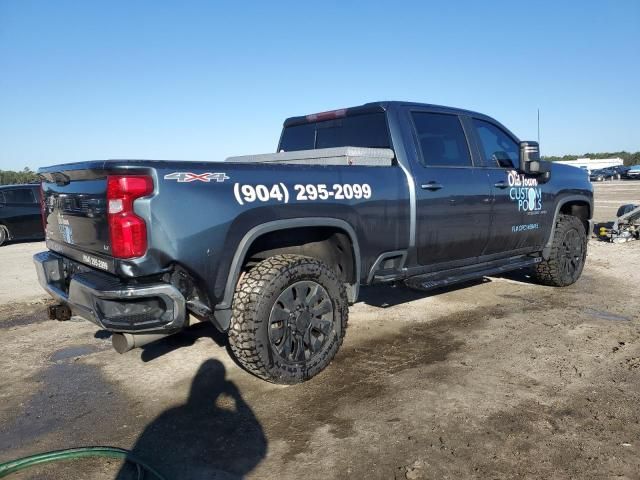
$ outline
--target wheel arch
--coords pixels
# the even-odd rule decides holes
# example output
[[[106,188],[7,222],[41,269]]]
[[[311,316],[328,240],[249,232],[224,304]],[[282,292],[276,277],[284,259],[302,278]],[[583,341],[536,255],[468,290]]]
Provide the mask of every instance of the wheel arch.
[[[262,237],[269,234],[307,228],[330,228],[342,233],[348,238],[351,249],[350,256],[352,260],[352,280],[345,283],[348,298],[350,303],[356,302],[359,290],[361,262],[359,242],[355,231],[351,225],[344,220],[328,217],[309,217],[277,220],[258,225],[249,230],[243,237],[236,249],[231,262],[226,282],[222,301],[215,306],[214,315],[220,329],[227,330],[229,326],[234,292],[243,268],[247,262],[247,257],[252,247]],[[279,249],[277,253],[281,253],[287,248]]]
[[[591,234],[591,230],[593,210],[593,203],[589,198],[581,195],[571,195],[562,198],[556,206],[549,236],[542,253],[543,259],[548,259],[550,255],[555,233],[557,221],[560,214],[572,215],[577,217],[582,221],[587,237]]]
[[[6,237],[2,243],[9,241],[13,239],[11,231],[7,225],[1,220],[0,221],[0,229],[2,229],[6,231]]]

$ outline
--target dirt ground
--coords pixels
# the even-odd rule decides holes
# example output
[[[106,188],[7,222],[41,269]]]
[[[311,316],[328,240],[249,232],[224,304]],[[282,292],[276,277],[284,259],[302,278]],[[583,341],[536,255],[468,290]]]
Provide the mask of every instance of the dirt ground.
[[[0,369],[0,462],[45,450],[85,445],[110,445],[131,449],[170,479],[276,478],[281,479],[371,478],[390,479],[531,478],[640,479],[640,241],[615,245],[591,241],[584,276],[574,285],[560,290],[533,284],[524,271],[427,294],[396,287],[366,288],[350,313],[350,325],[343,348],[327,370],[306,384],[289,387],[271,385],[246,374],[228,357],[226,339],[205,323],[177,335],[120,356],[111,349],[109,335],[86,322],[56,322],[45,319],[45,300],[37,285],[29,256],[43,244],[18,244],[0,248],[0,262],[5,273],[0,280],[0,332],[3,348]],[[116,460],[78,460],[16,474],[15,479],[89,479],[136,478]],[[611,221],[619,204],[640,199],[640,182],[613,182],[596,186],[596,221]]]

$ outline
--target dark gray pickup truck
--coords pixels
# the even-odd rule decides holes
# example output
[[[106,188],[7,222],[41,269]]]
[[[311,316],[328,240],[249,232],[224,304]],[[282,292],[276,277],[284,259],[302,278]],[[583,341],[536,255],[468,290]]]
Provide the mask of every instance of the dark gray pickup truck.
[[[507,128],[488,116],[462,109],[403,102],[374,102],[357,107],[286,119],[276,154],[229,158],[226,162],[130,160],[92,161],[41,168],[47,251],[34,256],[40,283],[60,303],[50,308],[50,315],[61,320],[77,314],[112,332],[115,349],[121,352],[183,329],[194,321],[208,320],[228,334],[231,350],[244,368],[267,381],[295,384],[313,377],[332,361],[345,336],[349,304],[356,302],[360,286],[403,281],[412,287],[425,290],[521,268],[532,268],[533,276],[546,285],[565,286],[576,282],[583,269],[593,209],[593,192],[585,171],[540,161],[537,142],[520,142]]]

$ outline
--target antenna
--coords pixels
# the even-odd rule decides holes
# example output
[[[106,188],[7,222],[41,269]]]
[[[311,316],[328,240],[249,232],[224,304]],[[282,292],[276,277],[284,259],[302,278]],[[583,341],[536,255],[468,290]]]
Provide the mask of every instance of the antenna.
[[[537,112],[537,131],[538,143],[540,143],[540,110],[538,107]]]

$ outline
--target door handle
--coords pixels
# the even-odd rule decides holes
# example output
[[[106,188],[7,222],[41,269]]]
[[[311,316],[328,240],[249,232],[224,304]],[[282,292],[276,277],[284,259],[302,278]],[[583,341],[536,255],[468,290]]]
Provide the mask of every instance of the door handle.
[[[503,181],[500,181],[496,183],[495,182],[494,187],[501,189],[509,188],[507,183]]]
[[[432,191],[436,191],[444,187],[440,184],[433,181],[429,182],[421,185],[421,188],[427,190]]]

